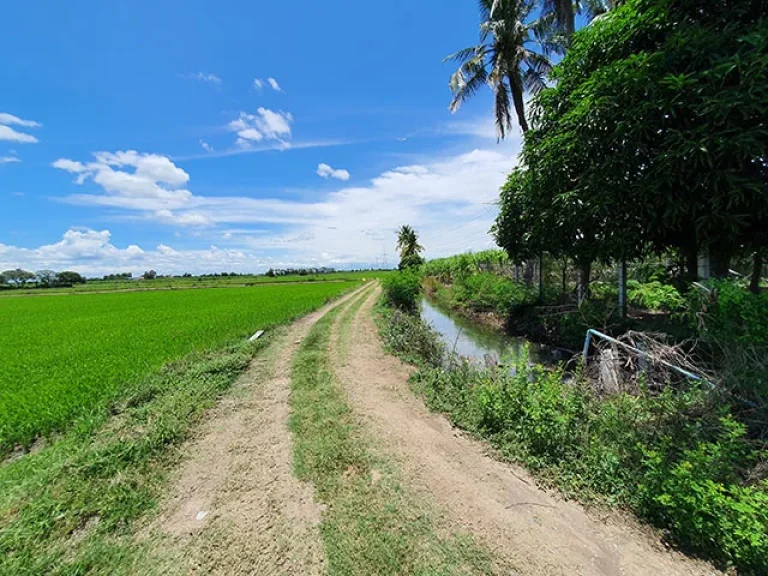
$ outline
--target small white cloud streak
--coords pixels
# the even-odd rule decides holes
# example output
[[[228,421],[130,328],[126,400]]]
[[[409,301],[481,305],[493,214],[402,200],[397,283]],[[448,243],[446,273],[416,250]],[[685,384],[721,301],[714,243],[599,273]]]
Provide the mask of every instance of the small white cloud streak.
[[[281,88],[275,78],[269,77],[267,80],[272,89],[279,92],[282,91]]]
[[[9,125],[16,125],[24,127],[33,128],[38,128],[42,126],[39,122],[28,120],[24,120],[16,116],[6,113],[0,113],[0,124],[8,126]]]
[[[20,163],[21,161],[18,157],[12,156],[3,156],[5,157],[0,157],[0,165],[5,164],[16,163]]]
[[[194,80],[218,85],[222,83],[222,79],[214,74],[208,73],[198,72],[196,73],[181,74],[180,76],[185,79],[190,80]]]

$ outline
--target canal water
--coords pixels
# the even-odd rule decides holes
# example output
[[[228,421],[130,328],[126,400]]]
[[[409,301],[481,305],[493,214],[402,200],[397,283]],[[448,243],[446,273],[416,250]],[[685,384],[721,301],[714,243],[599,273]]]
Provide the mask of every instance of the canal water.
[[[421,303],[421,318],[437,331],[448,349],[479,363],[483,363],[486,354],[492,354],[497,361],[510,355],[517,355],[525,345],[529,344],[529,362],[534,363],[550,364],[554,361],[548,348],[530,342],[523,338],[512,337],[473,322],[452,311],[437,306],[424,298]]]

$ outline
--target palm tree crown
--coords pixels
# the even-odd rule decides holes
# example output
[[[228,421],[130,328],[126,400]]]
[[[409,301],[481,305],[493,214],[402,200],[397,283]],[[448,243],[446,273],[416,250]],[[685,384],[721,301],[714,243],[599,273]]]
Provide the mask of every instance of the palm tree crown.
[[[416,255],[424,250],[423,246],[419,245],[417,232],[410,225],[402,225],[397,232],[397,247],[400,252],[401,260],[409,256]]]
[[[460,51],[445,59],[460,62],[459,69],[451,76],[450,85],[453,96],[450,107],[451,111],[455,111],[485,84],[490,86],[495,95],[494,108],[498,137],[503,139],[512,127],[512,105],[523,133],[528,129],[524,106],[524,91],[528,90],[535,95],[545,87],[545,77],[553,67],[545,54],[556,48],[551,42],[553,29],[552,18],[531,19],[536,3],[532,0],[480,0],[481,23],[479,44]],[[535,41],[543,51],[537,52],[528,47]]]

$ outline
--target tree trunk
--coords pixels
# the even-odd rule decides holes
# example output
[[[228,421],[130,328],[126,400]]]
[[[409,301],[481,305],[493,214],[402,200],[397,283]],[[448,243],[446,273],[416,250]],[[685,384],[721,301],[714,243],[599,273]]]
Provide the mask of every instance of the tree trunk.
[[[544,292],[543,269],[543,254],[538,257],[539,280],[538,285],[538,299],[540,304],[543,304],[544,300]]]
[[[521,77],[520,77],[519,69],[516,74],[510,75],[508,79],[510,84],[515,110],[523,133],[528,132],[528,124],[526,118],[524,102],[524,91]]]
[[[579,280],[578,299],[578,303],[580,306],[584,299],[588,298],[590,292],[589,288],[591,271],[591,263],[583,264],[579,267]]]
[[[715,245],[709,247],[710,261],[710,275],[715,278],[724,278],[728,276],[730,265],[730,253],[722,248]]]
[[[566,301],[567,289],[567,266],[568,262],[566,257],[563,260],[561,283],[562,281],[562,299],[564,303]]]
[[[627,316],[627,284],[626,280],[627,270],[626,260],[622,259],[620,260],[618,270],[618,303],[620,316],[623,318]]]
[[[571,0],[559,0],[557,3],[557,18],[566,36],[566,40],[570,45],[571,38],[575,30],[575,17],[573,4]]]
[[[750,292],[755,293],[760,293],[760,285],[763,263],[763,255],[760,249],[757,249],[753,257],[753,264],[751,277],[749,287]]]
[[[696,248],[689,247],[689,248],[684,249],[685,273],[686,279],[690,282],[694,282],[698,280],[698,252]]]

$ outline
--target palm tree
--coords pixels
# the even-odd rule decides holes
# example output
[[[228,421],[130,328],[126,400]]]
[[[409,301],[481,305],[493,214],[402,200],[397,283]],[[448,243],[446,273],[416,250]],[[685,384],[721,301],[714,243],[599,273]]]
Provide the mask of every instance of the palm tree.
[[[400,252],[401,261],[402,260],[410,256],[417,255],[424,250],[424,247],[419,244],[417,232],[410,225],[402,225],[397,232],[397,247]]]
[[[546,19],[548,17],[553,18],[556,28],[563,33],[565,37],[562,42],[566,48],[569,45],[571,36],[575,31],[575,14],[584,14],[588,22],[616,7],[623,0],[543,0],[542,5],[542,13]],[[498,4],[502,0],[495,0],[494,4]]]
[[[536,95],[546,86],[544,78],[553,67],[545,54],[556,48],[549,40],[553,37],[551,19],[530,19],[536,5],[534,0],[480,0],[481,23],[480,28],[480,43],[447,57],[446,61],[459,61],[460,67],[450,78],[450,87],[453,94],[450,109],[453,113],[485,84],[490,86],[495,96],[494,108],[497,132],[502,140],[512,127],[512,104],[522,131],[526,132],[528,128],[524,102],[524,90]],[[528,46],[536,41],[542,48],[543,53],[531,50]]]

